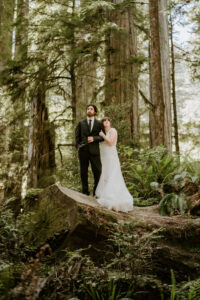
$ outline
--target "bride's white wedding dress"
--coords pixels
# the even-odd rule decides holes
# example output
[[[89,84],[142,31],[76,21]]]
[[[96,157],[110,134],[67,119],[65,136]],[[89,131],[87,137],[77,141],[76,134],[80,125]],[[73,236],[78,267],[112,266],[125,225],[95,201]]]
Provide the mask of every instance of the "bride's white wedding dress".
[[[120,163],[116,147],[117,137],[113,146],[108,145],[106,141],[100,143],[100,152],[102,167],[102,171],[101,175],[96,191],[97,202],[101,205],[109,209],[114,209],[112,210],[126,212],[133,210],[133,199],[126,186],[121,170]],[[110,134],[113,130],[117,133],[114,128],[110,128],[110,130],[106,133],[106,137],[110,138]]]

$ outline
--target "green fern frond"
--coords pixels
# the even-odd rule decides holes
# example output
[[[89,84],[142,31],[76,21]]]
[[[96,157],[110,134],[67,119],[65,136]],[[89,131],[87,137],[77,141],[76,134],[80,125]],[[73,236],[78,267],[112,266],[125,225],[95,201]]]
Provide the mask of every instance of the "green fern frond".
[[[109,11],[114,9],[114,5],[110,2],[104,1],[86,0],[88,1],[83,1],[83,3],[81,7],[81,15],[84,17],[91,17],[96,15],[100,12],[102,12]]]

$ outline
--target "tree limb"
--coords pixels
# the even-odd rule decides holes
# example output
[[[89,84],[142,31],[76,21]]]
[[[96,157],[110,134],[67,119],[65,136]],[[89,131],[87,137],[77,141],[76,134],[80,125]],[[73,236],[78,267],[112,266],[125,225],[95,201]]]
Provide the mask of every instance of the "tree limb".
[[[68,143],[66,144],[57,144],[57,148],[60,154],[61,164],[63,167],[63,158],[62,153],[60,147],[65,146],[74,146],[76,145],[72,143]]]
[[[149,107],[149,109],[153,111],[155,109],[155,105],[149,101],[142,91],[143,90],[139,90],[139,92],[143,99],[146,105],[147,104]]]

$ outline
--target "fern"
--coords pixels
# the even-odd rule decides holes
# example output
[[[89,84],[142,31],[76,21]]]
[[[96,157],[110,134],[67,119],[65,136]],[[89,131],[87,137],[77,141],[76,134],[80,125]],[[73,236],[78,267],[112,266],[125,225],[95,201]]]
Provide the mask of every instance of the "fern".
[[[179,298],[175,298],[175,299],[186,300],[196,300],[200,299],[200,278],[198,278],[198,279],[190,281],[186,283],[183,283],[179,289],[177,289],[176,294],[179,295]]]
[[[183,213],[186,211],[187,207],[184,194],[177,195],[173,193],[169,194],[168,194],[163,197],[159,204],[159,211],[160,215],[171,215],[169,216],[179,213]]]
[[[98,14],[101,13],[114,9],[114,5],[110,2],[104,1],[86,0],[88,1],[83,1],[83,3],[81,9],[81,15],[83,19],[87,19],[89,16],[89,18],[94,17]]]
[[[91,285],[90,284],[88,288],[87,285],[85,288],[87,293],[91,298],[89,299],[94,300],[114,300],[121,299],[120,295],[120,291],[117,292],[117,286],[115,282],[114,284],[114,280],[110,280],[107,285],[106,290],[102,291],[99,291],[96,289]]]
[[[171,270],[171,274],[172,286],[171,291],[170,300],[175,300],[175,296],[176,286],[176,282],[173,270]]]
[[[130,191],[137,200],[137,205],[141,198],[142,206],[143,206],[145,199],[148,203],[148,199],[157,199],[157,203],[161,201],[160,206],[160,213],[164,215],[171,215],[185,212],[187,208],[184,194],[176,195],[175,194],[170,196],[166,195],[167,198],[161,199],[163,193],[172,192],[181,193],[185,184],[189,181],[194,183],[198,182],[198,177],[194,174],[185,169],[185,164],[181,165],[180,166],[179,157],[170,153],[164,148],[158,147],[145,151],[135,153],[126,147],[124,149],[124,153],[121,151],[121,154],[126,156],[123,163],[123,171],[126,175],[126,182]],[[123,150],[122,146],[121,150]]]

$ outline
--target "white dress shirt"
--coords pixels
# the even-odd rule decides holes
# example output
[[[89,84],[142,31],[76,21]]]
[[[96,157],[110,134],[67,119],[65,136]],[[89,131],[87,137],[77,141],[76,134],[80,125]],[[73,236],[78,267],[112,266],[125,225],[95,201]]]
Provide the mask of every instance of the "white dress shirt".
[[[89,120],[93,121],[91,123],[91,131],[92,131],[94,123],[94,119],[96,118],[93,117],[91,118],[87,117],[87,121],[89,126]]]

